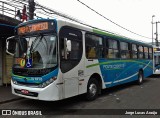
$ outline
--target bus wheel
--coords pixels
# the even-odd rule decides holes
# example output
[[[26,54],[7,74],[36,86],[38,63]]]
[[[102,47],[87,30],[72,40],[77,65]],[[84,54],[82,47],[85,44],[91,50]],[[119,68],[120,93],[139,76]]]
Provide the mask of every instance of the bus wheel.
[[[138,79],[137,83],[140,85],[143,83],[144,75],[143,77],[143,73],[144,72],[140,71],[139,70]]]
[[[93,78],[91,78],[88,83],[87,88],[86,99],[90,101],[95,100],[97,98],[98,94],[99,86],[97,85],[99,85],[97,80]]]

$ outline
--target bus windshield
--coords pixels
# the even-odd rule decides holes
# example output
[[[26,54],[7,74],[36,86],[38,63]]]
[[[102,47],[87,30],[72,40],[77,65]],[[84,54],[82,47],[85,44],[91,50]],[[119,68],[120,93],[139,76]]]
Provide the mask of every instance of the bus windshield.
[[[19,37],[19,39],[17,41],[16,48],[16,52],[14,58],[14,68],[33,68],[38,69],[51,68],[56,66],[57,64],[57,46],[56,41],[57,43],[57,37],[54,35],[48,34],[50,35],[41,35],[25,37]]]

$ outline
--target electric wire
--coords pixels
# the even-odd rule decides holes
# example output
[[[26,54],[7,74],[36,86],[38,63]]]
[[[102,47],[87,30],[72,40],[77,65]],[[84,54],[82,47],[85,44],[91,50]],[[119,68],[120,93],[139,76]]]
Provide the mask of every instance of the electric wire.
[[[47,7],[43,6],[36,2],[36,6],[35,6],[38,11],[38,9],[41,10],[47,14],[45,14],[39,11],[36,13],[39,13],[45,15],[49,17],[53,17],[50,15],[54,15],[53,14],[57,16],[59,16],[63,18],[65,18],[72,21],[79,23],[86,26],[98,29],[102,31],[108,32],[109,33],[114,34],[125,37],[126,38],[131,39],[127,37],[119,34],[117,33],[115,33],[105,30],[95,27],[92,26],[85,23],[70,16],[59,12],[51,9]],[[151,38],[144,36],[129,30],[118,24],[109,19],[96,11],[84,3],[79,0],[76,0],[79,2],[84,5],[88,8],[94,12],[107,20],[123,29],[128,31],[132,33],[141,37],[151,39]],[[23,0],[11,0],[9,1],[14,1],[15,3],[17,2],[21,4],[24,4],[28,6],[27,3],[27,1],[19,2]],[[40,18],[42,17],[37,16],[38,19],[38,17]]]
[[[139,36],[144,37],[142,38],[153,39],[151,38],[147,37],[140,34],[134,32],[120,25],[106,17],[95,10],[86,4],[79,0],[77,0],[78,2],[85,6],[89,9],[97,14],[107,20],[121,28],[129,32]]]

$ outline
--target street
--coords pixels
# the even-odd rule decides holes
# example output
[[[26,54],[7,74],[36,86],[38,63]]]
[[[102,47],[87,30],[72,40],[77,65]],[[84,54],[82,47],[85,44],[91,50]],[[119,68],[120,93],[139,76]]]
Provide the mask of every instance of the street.
[[[48,118],[53,116],[51,115],[58,114],[58,117],[62,116],[65,114],[60,115],[61,111],[56,109],[73,109],[69,111],[70,116],[73,112],[74,115],[80,115],[80,113],[78,113],[76,109],[85,109],[89,110],[93,109],[94,113],[92,115],[99,114],[97,109],[97,113],[95,113],[97,108],[98,109],[147,109],[159,109],[160,107],[160,91],[159,93],[160,87],[160,80],[157,74],[157,76],[147,78],[142,85],[138,85],[134,82],[128,84],[122,85],[104,90],[102,91],[102,95],[101,95],[95,100],[90,102],[84,100],[82,95],[64,100],[55,102],[39,101],[35,100],[27,99],[26,98],[13,101],[6,103],[4,103],[0,104],[0,109],[18,109],[23,110],[21,109],[34,110],[41,110],[46,109],[45,114],[49,114]],[[91,115],[86,112],[82,115]],[[64,112],[67,114],[69,113]]]

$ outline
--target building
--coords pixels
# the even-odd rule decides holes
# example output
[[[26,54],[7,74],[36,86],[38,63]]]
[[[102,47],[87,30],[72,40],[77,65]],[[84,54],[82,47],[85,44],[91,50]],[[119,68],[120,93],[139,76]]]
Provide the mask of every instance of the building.
[[[20,23],[22,22],[20,21],[19,21],[13,18],[6,16],[2,14],[0,14],[0,86],[4,85],[5,84],[10,84],[10,81],[11,77],[10,77],[12,62],[12,58],[14,58],[10,55],[6,54],[6,39],[9,37],[14,35],[14,30],[15,26],[16,26]]]

